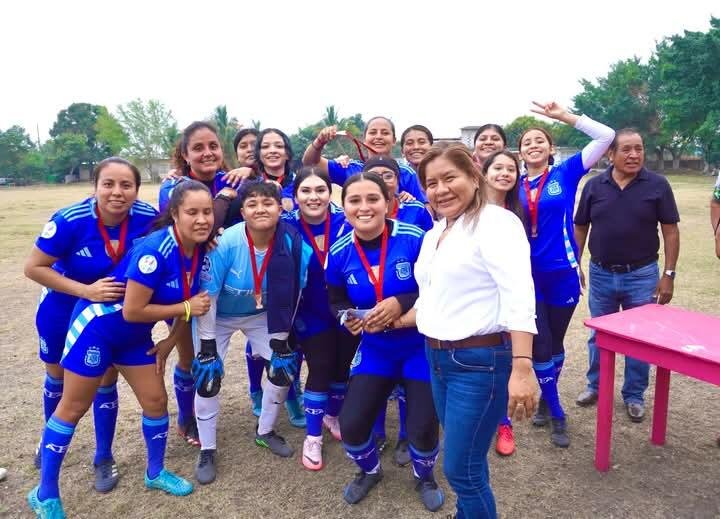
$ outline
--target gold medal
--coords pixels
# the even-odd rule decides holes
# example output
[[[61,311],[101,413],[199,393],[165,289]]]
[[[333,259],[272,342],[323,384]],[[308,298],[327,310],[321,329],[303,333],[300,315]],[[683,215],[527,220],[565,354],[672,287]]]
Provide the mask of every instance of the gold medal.
[[[258,310],[263,308],[262,299],[262,294],[258,293],[255,294],[256,309],[258,309]]]

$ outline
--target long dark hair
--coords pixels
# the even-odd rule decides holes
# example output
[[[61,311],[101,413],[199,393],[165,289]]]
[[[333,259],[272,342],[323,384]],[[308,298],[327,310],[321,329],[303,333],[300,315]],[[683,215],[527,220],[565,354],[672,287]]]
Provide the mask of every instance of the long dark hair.
[[[182,176],[189,176],[190,166],[184,158],[188,151],[189,141],[194,133],[201,129],[206,129],[212,132],[216,137],[221,148],[221,157],[223,157],[221,168],[225,168],[224,157],[222,150],[222,143],[217,130],[213,124],[205,121],[195,121],[184,129],[178,144],[175,149],[174,157],[177,169],[179,169]]]
[[[275,128],[266,128],[259,133],[256,143],[255,151],[256,163],[260,172],[266,173],[265,166],[262,162],[260,152],[264,136],[270,133],[274,133],[280,136],[283,141],[287,157],[284,168],[284,174],[286,178],[288,178],[291,170],[291,163],[293,159],[293,152],[290,140],[286,134],[280,130]]]
[[[373,172],[362,172],[351,175],[345,182],[342,188],[341,199],[342,203],[344,204],[348,188],[353,184],[365,180],[375,183],[379,188],[384,198],[387,202],[390,202],[391,198],[388,188],[380,175]]]
[[[173,213],[177,213],[184,200],[187,193],[191,191],[205,191],[212,200],[210,190],[201,182],[190,179],[179,181],[173,188],[171,192],[168,204],[164,211],[153,221],[152,228],[153,231],[169,226],[174,224]]]
[[[93,183],[96,189],[97,188],[101,172],[106,167],[111,164],[117,164],[125,166],[129,168],[133,174],[136,189],[136,193],[139,189],[141,184],[141,175],[139,169],[133,164],[124,158],[113,156],[104,159],[98,163],[93,170],[92,175]]]
[[[518,140],[518,153],[522,156],[521,150],[522,146],[522,141],[525,135],[529,132],[535,130],[541,132],[545,137],[550,147],[554,146],[553,138],[549,131],[539,126],[533,126],[535,127],[530,127],[523,131]],[[554,165],[554,157],[551,153],[548,158],[548,165]]]
[[[300,186],[304,180],[312,176],[315,176],[321,179],[327,186],[331,194],[332,192],[332,183],[328,174],[315,166],[305,166],[296,173],[293,183],[293,195],[296,197]]]
[[[489,169],[497,157],[501,155],[508,157],[513,161],[516,167],[516,180],[511,190],[506,193],[505,198],[505,208],[515,214],[524,222],[525,220],[525,213],[522,205],[519,199],[520,162],[515,154],[507,150],[499,150],[490,155],[486,160],[482,168],[483,175],[487,178],[487,176]]]
[[[492,130],[500,136],[503,143],[503,146],[507,146],[507,138],[505,133],[503,129],[500,125],[492,123],[488,123],[481,126],[477,129],[474,135],[473,142],[473,146],[475,145],[480,135],[487,130]]]

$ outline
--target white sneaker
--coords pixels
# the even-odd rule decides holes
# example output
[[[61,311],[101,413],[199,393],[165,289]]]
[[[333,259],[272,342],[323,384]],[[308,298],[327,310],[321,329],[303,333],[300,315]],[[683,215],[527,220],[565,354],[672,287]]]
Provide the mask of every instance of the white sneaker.
[[[303,445],[302,462],[305,468],[315,471],[323,469],[322,452],[322,437],[306,436]]]
[[[338,441],[342,440],[340,428],[339,421],[337,416],[330,416],[326,414],[323,418],[323,424],[331,433],[334,438]]]

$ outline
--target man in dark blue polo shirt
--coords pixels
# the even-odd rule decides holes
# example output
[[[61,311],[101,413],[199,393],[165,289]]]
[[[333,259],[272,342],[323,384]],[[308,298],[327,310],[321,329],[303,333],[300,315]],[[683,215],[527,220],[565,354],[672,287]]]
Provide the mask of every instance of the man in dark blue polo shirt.
[[[618,132],[608,152],[612,165],[603,173],[589,180],[584,187],[575,217],[575,236],[581,255],[590,229],[589,307],[592,318],[650,303],[667,304],[672,298],[676,264],[679,252],[678,212],[672,190],[666,178],[644,168],[644,150],[642,138],[635,129],[623,129]],[[622,394],[630,420],[638,423],[644,419],[644,393],[648,386],[649,364],[626,356],[625,363],[625,377]],[[583,406],[594,404],[597,399],[599,372],[599,356],[592,330],[588,343],[589,354],[588,385],[586,390],[577,397],[577,404]],[[663,236],[665,265],[661,276],[658,271],[658,253],[659,247],[658,222]]]

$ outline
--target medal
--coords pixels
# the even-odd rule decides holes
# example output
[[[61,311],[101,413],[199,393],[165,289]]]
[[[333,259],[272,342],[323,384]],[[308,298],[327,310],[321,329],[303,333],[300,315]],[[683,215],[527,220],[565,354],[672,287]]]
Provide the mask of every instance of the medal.
[[[374,287],[377,304],[383,300],[382,293],[386,257],[387,253],[388,235],[387,225],[385,225],[382,233],[381,250],[378,268],[378,274],[376,277],[375,272],[371,266],[359,241],[356,235],[354,235],[353,242],[360,258],[362,264],[368,275],[368,277]]]
[[[118,263],[124,254],[128,228],[129,216],[125,217],[121,224],[120,234],[117,249],[115,249],[106,228],[101,219],[99,210],[96,204],[95,209],[97,220],[98,228],[104,242],[106,252],[114,264]]]
[[[257,310],[263,309],[262,300],[262,281],[268,267],[270,257],[273,249],[275,236],[273,236],[270,241],[261,265],[260,271],[258,272],[254,243],[246,224],[245,227],[245,231],[248,242],[250,254],[250,260],[252,269],[254,285],[254,296]]]
[[[542,174],[536,190],[534,200],[532,197],[532,192],[530,188],[530,183],[527,177],[524,180],[523,185],[527,200],[530,219],[531,233],[531,238],[537,238],[538,234],[538,224],[539,202],[545,182],[547,179],[549,170],[547,167]]]
[[[178,232],[175,226],[173,224],[173,232],[178,245],[178,253],[180,260],[181,278],[184,300],[189,300],[191,296],[191,289],[195,275],[197,271],[199,259],[199,246],[195,245],[193,253],[190,272],[187,272],[185,264],[184,248]]]
[[[320,249],[310,227],[300,214],[300,222],[321,265],[324,266],[326,257],[329,250],[330,220],[329,214],[327,214],[325,220],[324,233],[323,250]]]

